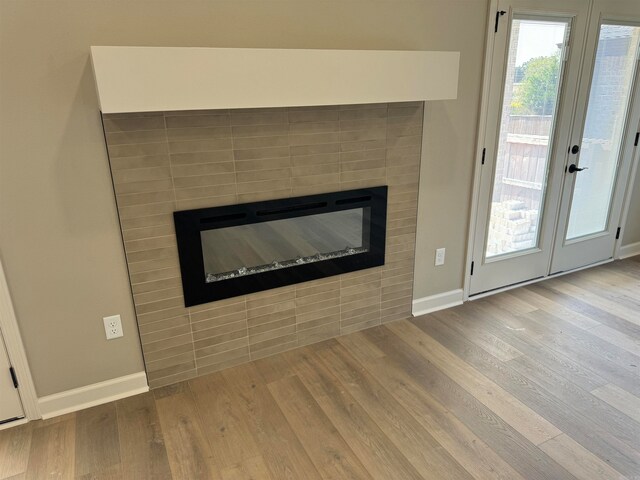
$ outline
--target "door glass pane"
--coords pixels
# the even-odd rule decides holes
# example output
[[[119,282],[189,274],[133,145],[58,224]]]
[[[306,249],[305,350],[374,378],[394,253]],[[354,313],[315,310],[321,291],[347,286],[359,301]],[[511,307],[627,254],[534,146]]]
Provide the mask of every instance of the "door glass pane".
[[[601,25],[601,27],[580,155],[579,166],[589,168],[581,172],[577,171],[566,238],[567,240],[607,230],[610,207],[620,154],[635,73],[640,35],[640,27],[613,25]]]
[[[488,234],[485,254],[487,258],[534,248],[538,243],[539,233],[554,126],[561,81],[564,49],[569,30],[569,22],[562,20],[540,20],[514,18],[512,25],[501,119]]]

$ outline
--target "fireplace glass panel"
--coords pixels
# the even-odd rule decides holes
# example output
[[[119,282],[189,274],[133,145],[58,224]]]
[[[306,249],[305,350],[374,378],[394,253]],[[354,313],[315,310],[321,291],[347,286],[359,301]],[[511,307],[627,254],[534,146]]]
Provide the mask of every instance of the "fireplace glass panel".
[[[336,258],[369,252],[367,226],[371,207],[366,207],[243,225],[200,231],[206,282],[209,283]]]

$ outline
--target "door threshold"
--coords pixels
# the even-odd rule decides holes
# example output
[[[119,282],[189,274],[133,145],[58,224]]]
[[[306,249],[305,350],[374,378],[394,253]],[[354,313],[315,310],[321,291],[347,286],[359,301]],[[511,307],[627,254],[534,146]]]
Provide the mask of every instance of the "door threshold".
[[[468,296],[467,301],[473,301],[517,288],[540,282],[551,278],[555,278],[605,264],[613,262],[613,257],[605,260],[584,266],[569,270],[558,272],[544,276],[502,287]]]

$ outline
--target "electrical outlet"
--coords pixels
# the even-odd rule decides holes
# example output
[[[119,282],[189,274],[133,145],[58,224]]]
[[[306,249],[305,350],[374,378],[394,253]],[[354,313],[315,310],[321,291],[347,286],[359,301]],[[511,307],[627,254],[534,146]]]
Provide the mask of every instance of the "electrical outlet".
[[[112,316],[104,317],[103,319],[106,336],[107,340],[118,338],[123,336],[123,331],[122,326],[121,319],[120,315],[114,315]]]
[[[445,253],[446,249],[444,248],[438,248],[440,249],[436,249],[435,260],[435,266],[439,266],[444,265],[445,261]]]

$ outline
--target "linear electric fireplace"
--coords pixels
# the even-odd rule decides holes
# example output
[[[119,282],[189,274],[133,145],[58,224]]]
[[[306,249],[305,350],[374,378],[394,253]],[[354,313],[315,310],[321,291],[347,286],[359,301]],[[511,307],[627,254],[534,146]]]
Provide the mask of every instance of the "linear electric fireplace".
[[[384,265],[386,224],[387,186],[227,206],[175,212],[174,216],[185,304],[189,306],[377,266]]]

